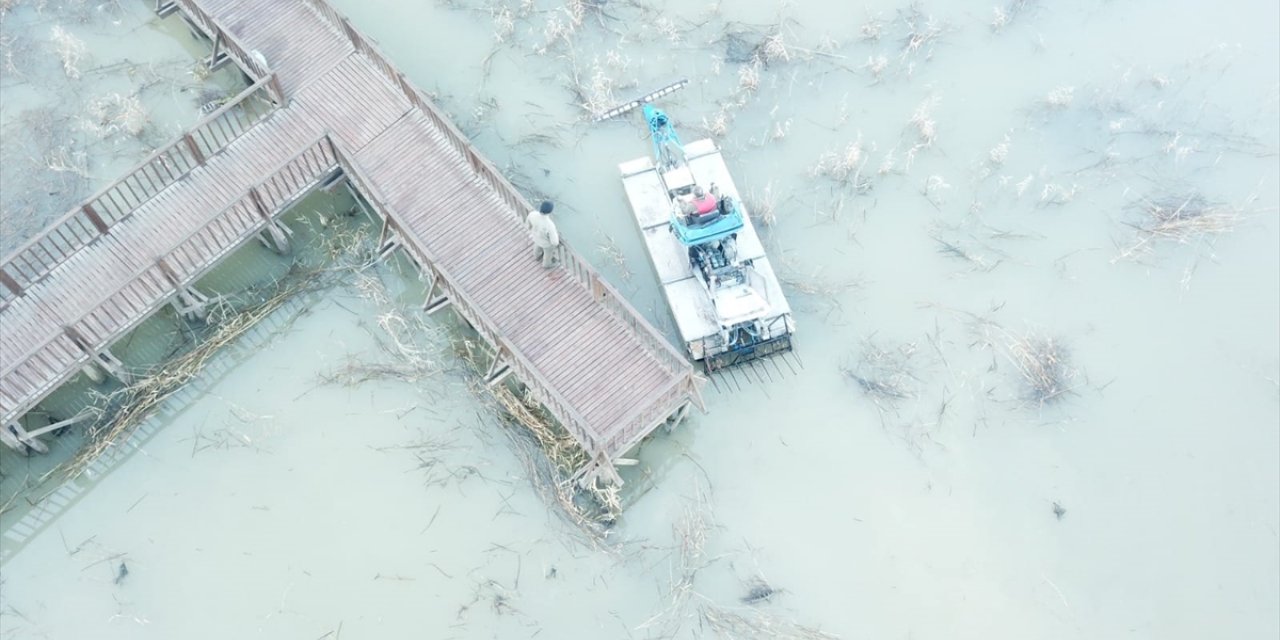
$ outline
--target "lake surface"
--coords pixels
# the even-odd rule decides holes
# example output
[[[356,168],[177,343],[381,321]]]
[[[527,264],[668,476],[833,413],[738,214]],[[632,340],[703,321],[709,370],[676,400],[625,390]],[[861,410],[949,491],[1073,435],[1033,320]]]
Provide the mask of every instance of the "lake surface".
[[[1280,634],[1280,149],[1280,11],[1274,3],[1088,2],[1066,8],[1033,1],[965,8],[946,3],[730,2],[426,2],[337,0],[337,5],[451,115],[530,198],[554,198],[560,231],[673,340],[677,339],[620,186],[616,165],[650,151],[638,116],[593,125],[589,113],[686,77],[691,85],[663,102],[685,140],[714,136],[750,205],[796,314],[798,364],[718,376],[707,385],[708,412],[646,442],[626,473],[625,514],[602,543],[573,526],[533,480],[529,448],[472,389],[455,321],[413,315],[421,284],[400,260],[353,272],[289,304],[216,358],[209,371],[92,471],[70,483],[34,483],[54,462],[1,454],[6,494],[27,486],[0,517],[0,634],[7,638],[329,637],[582,638],[716,637],[1035,638],[1273,638]],[[47,41],[54,18],[92,45],[95,57],[170,60],[177,79],[202,51],[175,18],[152,22],[145,2],[123,2],[83,23],[64,17],[77,3],[20,3],[5,16],[4,37]],[[20,112],[43,108],[73,119],[102,90],[70,80],[46,48],[23,83],[6,71],[0,157],[45,157],[56,148],[15,134]],[[145,155],[147,138],[125,134],[120,145],[72,139],[94,175],[22,210],[8,198],[17,179],[2,175],[6,248]],[[288,262],[252,245],[212,277],[229,291],[280,275]],[[322,239],[351,202],[319,194],[289,218],[303,235]],[[196,101],[180,91],[152,110],[158,144],[197,118]],[[412,337],[412,375],[334,380],[352,364],[404,366],[404,350],[391,337]],[[178,324],[161,317],[138,342],[137,366],[158,360]],[[1051,351],[1058,364],[1042,371],[1021,356]],[[1023,373],[1047,373],[1058,386],[1036,388]],[[56,442],[55,459],[73,452],[75,432]],[[762,583],[776,593],[748,605]]]

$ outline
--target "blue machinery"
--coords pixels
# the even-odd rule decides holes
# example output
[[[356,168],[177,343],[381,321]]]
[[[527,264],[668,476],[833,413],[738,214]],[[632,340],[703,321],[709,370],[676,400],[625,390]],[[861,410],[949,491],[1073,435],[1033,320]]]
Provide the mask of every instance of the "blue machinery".
[[[790,350],[792,326],[789,314],[768,317],[772,307],[762,296],[758,296],[764,308],[759,312],[727,318],[722,303],[733,309],[732,299],[752,296],[763,292],[760,286],[761,277],[752,266],[752,260],[739,261],[737,249],[737,236],[744,226],[743,213],[734,198],[716,193],[713,185],[705,185],[717,199],[715,208],[703,214],[686,215],[681,205],[691,194],[697,184],[690,168],[683,143],[666,113],[651,102],[685,86],[688,81],[682,80],[611,110],[596,118],[597,123],[641,108],[650,136],[654,167],[671,206],[670,231],[687,251],[691,267],[716,311],[719,322],[719,334],[697,337],[688,344],[691,356],[703,362],[708,371]]]

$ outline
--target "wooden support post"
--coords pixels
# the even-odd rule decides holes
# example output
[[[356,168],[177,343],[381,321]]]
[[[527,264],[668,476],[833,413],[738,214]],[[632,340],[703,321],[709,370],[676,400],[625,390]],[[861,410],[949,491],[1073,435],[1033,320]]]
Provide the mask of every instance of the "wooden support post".
[[[109,227],[89,202],[82,206],[82,211],[94,226],[101,234],[105,235],[109,233]]]
[[[107,349],[100,351],[95,351],[87,339],[72,326],[63,326],[64,333],[83,351],[90,356],[90,361],[83,370],[94,382],[100,384],[105,381],[106,375],[111,375],[124,384],[128,385],[133,381],[132,375],[125,368],[122,362]]]
[[[83,366],[81,371],[95,384],[100,385],[106,382],[106,373],[98,367],[95,363],[91,361]]]
[[[382,221],[378,242],[378,246],[381,247],[386,241],[389,235],[392,233],[391,222],[389,217],[384,217]]]
[[[165,17],[177,10],[177,4],[172,0],[167,1],[163,0],[156,0],[155,9],[155,13],[160,17]]]
[[[682,422],[687,416],[692,405],[691,402],[685,401],[668,422],[666,429],[668,433],[673,432]]]
[[[213,39],[212,50],[207,65],[210,71],[215,71],[221,67],[226,61],[227,57],[225,53],[221,51],[221,47],[223,36],[220,30],[213,33]]]
[[[511,373],[511,369],[503,356],[505,352],[500,346],[494,353],[489,367],[484,377],[484,381],[486,385],[491,387],[497,385]]]
[[[79,414],[69,419],[59,421],[29,432],[28,435],[34,438],[50,432],[65,428],[84,421],[99,414],[98,410],[90,409]]]
[[[433,272],[429,272],[430,282],[427,298],[423,306],[423,311],[429,315],[447,306],[450,301],[446,293],[439,286],[439,275]],[[439,294],[436,293],[439,288]]]
[[[181,279],[174,269],[162,258],[158,258],[156,262],[165,277],[174,288],[176,292],[176,296],[172,303],[176,312],[191,320],[207,320],[207,305],[210,298],[192,286],[183,285]]]
[[[358,207],[366,216],[371,222],[375,222],[379,219],[369,208],[365,206],[365,199],[361,196],[349,179],[345,181],[346,188]],[[386,225],[386,219],[384,216],[382,224]]]
[[[402,245],[402,240],[398,232],[390,223],[390,218],[385,218],[381,230],[378,245],[377,260],[380,261],[386,260],[392,253]]]
[[[7,424],[4,429],[0,431],[0,442],[25,455],[29,455],[34,452],[44,454],[48,453],[48,447],[42,441],[28,433],[17,421]]]
[[[331,193],[343,184],[350,184],[345,172],[340,165],[336,172],[322,183],[319,189],[326,193]]]
[[[266,247],[272,248],[278,253],[282,255],[289,253],[289,245],[287,229],[283,229],[275,221],[256,187],[249,189],[249,195],[259,216],[266,222],[265,235],[260,234],[259,238]]]

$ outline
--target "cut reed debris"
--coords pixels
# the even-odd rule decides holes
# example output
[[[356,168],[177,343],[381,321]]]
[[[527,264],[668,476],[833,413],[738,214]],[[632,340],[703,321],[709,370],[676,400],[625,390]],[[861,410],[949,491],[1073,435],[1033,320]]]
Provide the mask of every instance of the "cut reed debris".
[[[1007,335],[1005,347],[1009,359],[1018,371],[1027,387],[1032,400],[1042,405],[1058,399],[1063,395],[1072,391],[1077,372],[1069,364],[1068,353],[1059,341],[1051,337],[1030,334],[1021,336]]]
[[[1185,244],[1209,242],[1218,235],[1233,230],[1244,216],[1239,210],[1231,206],[1208,201],[1202,194],[1194,193],[1143,199],[1134,207],[1139,214],[1136,222],[1128,223],[1136,232],[1136,237],[1113,261],[1123,259],[1134,260],[1142,258],[1152,253],[1156,244],[1163,241]]]

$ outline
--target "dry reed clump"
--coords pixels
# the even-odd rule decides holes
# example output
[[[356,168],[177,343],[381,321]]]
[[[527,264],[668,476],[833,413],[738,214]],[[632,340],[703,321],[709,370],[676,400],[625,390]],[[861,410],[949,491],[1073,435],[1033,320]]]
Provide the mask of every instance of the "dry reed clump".
[[[1001,142],[994,146],[988,151],[987,160],[992,169],[1003,166],[1008,156],[1011,143],[1011,134],[1006,134]]]
[[[906,31],[906,35],[902,39],[899,57],[902,61],[915,56],[927,49],[931,49],[931,45],[940,38],[944,31],[943,26],[931,15],[926,15],[918,3],[912,3],[906,10],[899,10],[899,19]],[[925,57],[933,55],[930,50]]]
[[[55,52],[62,64],[65,74],[69,77],[75,79],[81,76],[80,66],[87,55],[87,47],[83,41],[66,30],[60,25],[54,25],[51,30],[51,39],[53,43]]]
[[[925,181],[921,189],[921,194],[936,208],[940,208],[944,201],[943,194],[952,189],[951,184],[947,183],[944,177],[939,175],[931,175]]]
[[[1074,99],[1075,87],[1063,85],[1056,87],[1049,92],[1042,101],[1043,107],[1054,110],[1062,110],[1070,107]]]
[[[993,7],[993,17],[990,26],[992,31],[998,33],[1031,8],[1036,2],[1036,0],[1011,0],[1005,7],[997,6]]]
[[[1136,232],[1137,236],[1133,243],[1122,249],[1119,256],[1113,260],[1125,259],[1134,260],[1149,255],[1154,249],[1154,245],[1161,241],[1188,244],[1208,241],[1217,235],[1233,230],[1243,217],[1240,211],[1230,206],[1211,202],[1198,192],[1176,196],[1162,196],[1142,200],[1136,207],[1140,214],[1138,222],[1128,223]]]
[[[704,624],[720,637],[736,640],[758,639],[765,640],[838,640],[838,636],[754,609],[744,610],[731,609],[708,603],[700,608],[700,618]]]
[[[728,133],[730,121],[730,115],[727,108],[723,107],[709,120],[704,116],[701,127],[709,135],[715,138],[722,138]]]
[[[810,170],[810,174],[815,177],[825,177],[843,186],[853,186],[857,192],[864,192],[871,188],[870,181],[863,179],[863,170],[869,158],[869,153],[875,151],[875,144],[868,152],[863,143],[860,130],[855,140],[846,145],[842,151],[829,151],[821,155],[816,163]]]
[[[634,82],[619,82],[617,78],[622,77],[629,69],[632,60],[616,49],[606,53],[604,59],[595,56],[585,74],[579,71],[576,61],[571,58],[571,74],[568,89],[574,93],[576,104],[584,110],[586,119],[595,119],[618,104],[617,91],[635,87]]]
[[[909,120],[909,125],[915,128],[918,136],[917,146],[922,148],[932,146],[937,136],[937,125],[932,115],[940,100],[939,96],[931,96],[919,104]]]
[[[1061,340],[1037,331],[1028,331],[1021,334],[1014,333],[989,318],[966,312],[979,335],[976,345],[988,348],[1012,364],[1024,386],[1027,400],[1041,406],[1054,403],[1074,391],[1080,372],[1072,365],[1069,352]]]
[[[545,54],[560,45],[571,46],[573,37],[583,25],[587,13],[588,5],[587,0],[568,0],[565,5],[549,13],[543,28],[544,43],[535,48],[535,54]]]
[[[777,31],[767,36],[761,45],[758,56],[761,61],[766,65],[776,62],[788,62],[792,60],[793,55],[786,43],[780,31]]]
[[[916,343],[904,343],[892,349],[885,349],[869,339],[864,341],[862,352],[856,364],[852,367],[842,367],[843,374],[857,384],[860,389],[873,400],[877,407],[883,410],[885,405],[917,397],[920,383],[919,378],[915,375],[913,359],[918,351]]]
[[[773,183],[771,179],[765,186],[762,192],[756,192],[753,188],[743,199],[743,204],[749,215],[763,226],[768,227],[774,225],[777,220],[777,214],[776,197],[773,191]]]
[[[860,25],[859,32],[860,38],[865,41],[872,42],[878,42],[883,35],[885,24],[882,15],[868,15],[867,19]]]
[[[1068,354],[1059,341],[1051,337],[1029,334],[1021,336],[1007,335],[1005,347],[1007,356],[1019,373],[1028,388],[1030,399],[1041,405],[1055,401],[1074,388],[1072,384],[1078,373],[1069,365]]]
[[[878,83],[882,80],[882,76],[889,66],[889,59],[886,55],[881,54],[873,56],[868,56],[867,62],[861,67],[872,75],[873,83]]]
[[[89,118],[82,121],[83,126],[99,138],[104,139],[119,133],[124,133],[134,137],[140,136],[149,122],[149,115],[137,95],[125,95],[117,93],[111,93],[94,99],[89,104],[87,109]]]
[[[760,83],[760,63],[754,62],[750,64],[742,66],[739,70],[739,91],[744,94],[754,93],[758,90]]]
[[[504,43],[515,33],[515,16],[510,7],[503,5],[490,8],[491,17],[494,25],[494,38],[497,43]]]

